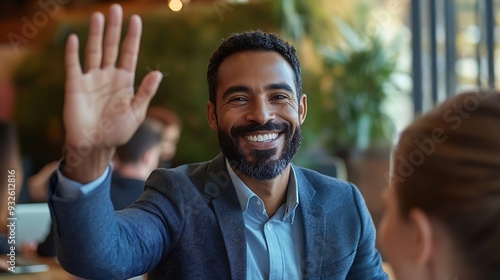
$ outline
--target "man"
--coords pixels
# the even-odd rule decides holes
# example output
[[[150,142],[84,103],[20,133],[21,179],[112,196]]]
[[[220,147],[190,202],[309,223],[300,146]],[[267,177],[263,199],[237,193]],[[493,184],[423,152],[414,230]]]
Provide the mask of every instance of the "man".
[[[160,132],[155,129],[155,120],[146,119],[139,127],[130,140],[124,145],[117,147],[116,152],[116,159],[117,165],[114,169],[111,178],[111,191],[110,196],[115,210],[120,210],[125,208],[132,204],[143,193],[145,181],[149,175],[158,165],[161,152],[161,144],[162,136]]]
[[[150,106],[147,111],[147,117],[158,121],[161,127],[160,129],[162,132],[162,150],[160,158],[160,162],[159,167],[164,168],[172,168],[171,161],[174,157],[176,153],[177,147],[181,133],[181,123],[179,118],[174,112],[159,106]]]
[[[145,115],[147,106],[162,78],[157,70],[145,76],[135,96],[132,89],[141,27],[138,16],[131,17],[118,69],[114,65],[117,57],[122,13],[119,6],[113,5],[110,10],[108,27],[103,41],[104,18],[99,12],[92,16],[83,73],[78,58],[78,41],[74,34],[68,38],[66,57],[67,76],[64,115],[66,130],[65,154],[59,170],[52,182],[51,208],[57,225],[59,261],[70,272],[84,278],[123,279],[147,272],[150,279],[388,279],[381,267],[381,259],[374,246],[375,230],[365,204],[358,190],[353,185],[289,164],[301,143],[300,128],[307,114],[306,96],[302,94],[299,62],[294,49],[277,36],[260,32],[252,32],[235,35],[223,42],[210,60],[208,74],[210,100],[207,105],[207,116],[211,128],[218,133],[222,154],[208,162],[181,166],[173,169],[157,169],[148,177],[144,194],[129,208],[115,213],[109,200],[109,161],[116,146],[127,140]],[[89,131],[93,133],[92,141],[88,140]]]

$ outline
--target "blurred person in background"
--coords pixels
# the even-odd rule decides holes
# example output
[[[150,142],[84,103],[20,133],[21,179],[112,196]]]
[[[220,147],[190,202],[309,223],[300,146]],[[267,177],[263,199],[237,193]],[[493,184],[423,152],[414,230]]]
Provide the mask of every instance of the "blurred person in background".
[[[52,161],[43,166],[37,173],[27,178],[26,186],[28,193],[28,197],[29,201],[25,201],[30,203],[32,202],[36,203],[47,202],[48,194],[48,180],[53,171],[57,168],[58,162],[56,161]]]
[[[149,106],[147,113],[147,117],[152,118],[159,121],[162,127],[160,128],[162,131],[162,150],[159,167],[164,168],[171,168],[171,161],[174,157],[176,153],[178,143],[180,138],[182,126],[179,117],[172,111],[159,106]]]
[[[2,175],[0,183],[0,254],[5,254],[9,253],[11,244],[8,241],[9,234],[8,221],[7,219],[10,217],[9,206],[14,206],[18,203],[17,199],[21,192],[23,181],[23,173],[22,162],[18,145],[18,141],[16,131],[13,123],[6,121],[0,121],[0,171]]]
[[[446,279],[469,280],[500,280],[500,94],[492,92],[469,92],[452,97],[434,110],[420,117],[404,130],[394,151],[391,168],[390,187],[385,194],[386,211],[379,227],[379,241],[382,246],[384,254],[389,261],[398,280],[439,280]]]
[[[162,134],[154,128],[154,120],[147,119],[142,123],[129,141],[124,145],[117,147],[115,156],[118,163],[117,168],[114,168],[111,179],[111,199],[115,210],[121,210],[132,204],[144,191],[144,184],[147,178],[154,169],[158,167],[159,162],[162,151]]]

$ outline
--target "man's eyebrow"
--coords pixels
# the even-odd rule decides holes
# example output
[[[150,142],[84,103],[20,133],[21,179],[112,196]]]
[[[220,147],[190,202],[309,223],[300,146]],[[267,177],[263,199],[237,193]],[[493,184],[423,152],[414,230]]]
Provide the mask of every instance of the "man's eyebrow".
[[[241,85],[235,85],[237,86],[232,86],[227,89],[223,92],[223,98],[226,97],[231,94],[237,92],[244,92],[248,93],[252,91],[249,87]],[[293,90],[288,84],[284,83],[275,83],[265,86],[266,91],[267,90],[284,90],[293,93]]]
[[[276,89],[280,90],[284,90],[288,91],[292,93],[294,92],[293,90],[288,84],[284,83],[274,83],[276,84],[271,84],[265,87],[265,89],[270,90],[276,90]]]
[[[223,98],[233,93],[238,92],[249,92],[252,90],[249,87],[240,85],[236,85],[238,86],[232,86],[227,89],[224,91],[222,96]]]

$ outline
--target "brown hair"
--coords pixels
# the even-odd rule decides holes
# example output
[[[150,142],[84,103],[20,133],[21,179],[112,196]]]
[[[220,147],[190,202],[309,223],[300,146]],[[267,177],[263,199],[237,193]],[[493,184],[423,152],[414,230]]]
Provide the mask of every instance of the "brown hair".
[[[434,110],[418,119],[402,133],[400,141],[394,153],[391,182],[394,187],[402,215],[406,218],[411,209],[418,208],[445,226],[458,250],[463,253],[458,257],[464,261],[468,271],[476,279],[500,279],[500,94],[491,92],[470,92],[455,96]]]
[[[180,127],[181,127],[181,122],[178,116],[174,112],[160,106],[150,106],[147,111],[147,117],[149,117],[155,119],[159,121],[164,125],[167,126],[174,125]]]
[[[130,140],[126,144],[116,147],[116,154],[119,159],[121,163],[138,163],[143,155],[148,151],[154,147],[160,144],[162,137],[161,132],[156,129],[154,121],[152,122],[148,117],[137,129]]]

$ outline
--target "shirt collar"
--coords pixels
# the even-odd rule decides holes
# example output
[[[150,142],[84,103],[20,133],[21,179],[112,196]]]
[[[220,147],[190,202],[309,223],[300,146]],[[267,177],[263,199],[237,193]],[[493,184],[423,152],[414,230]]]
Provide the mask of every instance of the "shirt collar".
[[[246,186],[244,182],[238,177],[230,165],[226,158],[226,166],[232,182],[235,188],[236,194],[242,210],[244,214],[248,208],[250,199],[255,196],[260,200],[256,194]],[[290,177],[287,190],[287,198],[285,206],[285,210],[282,219],[283,221],[290,216],[292,224],[295,216],[295,211],[299,203],[298,188],[297,180],[293,166],[291,165]]]

